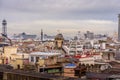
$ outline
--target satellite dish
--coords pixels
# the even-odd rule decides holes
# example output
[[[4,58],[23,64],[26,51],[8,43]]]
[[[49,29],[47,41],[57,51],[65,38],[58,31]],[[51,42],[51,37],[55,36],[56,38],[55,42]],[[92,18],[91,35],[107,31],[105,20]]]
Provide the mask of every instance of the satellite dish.
[[[110,66],[106,64],[107,65],[101,65],[100,69],[101,71],[111,68],[111,66]]]
[[[100,70],[103,71],[106,69],[105,65],[101,65]]]

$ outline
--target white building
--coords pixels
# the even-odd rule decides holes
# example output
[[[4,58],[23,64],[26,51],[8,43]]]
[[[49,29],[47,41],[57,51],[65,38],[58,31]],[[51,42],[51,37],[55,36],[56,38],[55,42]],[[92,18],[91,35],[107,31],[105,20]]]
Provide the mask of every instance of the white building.
[[[61,55],[61,53],[49,52],[32,52],[34,53],[30,53],[29,58],[29,62],[36,64],[34,63],[38,62],[39,59],[47,59],[48,57],[57,56]]]

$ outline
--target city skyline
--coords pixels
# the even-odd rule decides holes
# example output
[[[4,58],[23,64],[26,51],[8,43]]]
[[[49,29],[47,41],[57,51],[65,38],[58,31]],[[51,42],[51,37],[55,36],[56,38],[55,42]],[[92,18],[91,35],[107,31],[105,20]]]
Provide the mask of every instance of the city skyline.
[[[119,7],[120,9],[120,0],[104,0],[106,1],[100,0],[59,0],[23,0],[17,1],[19,0],[0,0],[0,20],[2,24],[2,19],[6,19],[8,24],[7,26],[9,35],[10,34],[24,32],[34,34],[40,34],[42,28],[44,32],[44,33],[52,35],[57,33],[58,30],[65,35],[69,35],[74,36],[78,31],[85,32],[88,30],[92,32],[99,33],[107,33],[107,34],[117,31],[118,25],[118,15],[120,12]],[[2,26],[3,25],[1,24],[0,31],[1,33]]]

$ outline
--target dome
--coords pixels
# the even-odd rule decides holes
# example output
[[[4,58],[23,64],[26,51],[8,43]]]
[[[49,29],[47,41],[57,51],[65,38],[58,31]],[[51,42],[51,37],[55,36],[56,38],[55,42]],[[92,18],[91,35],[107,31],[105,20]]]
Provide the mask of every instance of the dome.
[[[58,34],[55,36],[55,40],[64,40],[63,35],[62,34]]]

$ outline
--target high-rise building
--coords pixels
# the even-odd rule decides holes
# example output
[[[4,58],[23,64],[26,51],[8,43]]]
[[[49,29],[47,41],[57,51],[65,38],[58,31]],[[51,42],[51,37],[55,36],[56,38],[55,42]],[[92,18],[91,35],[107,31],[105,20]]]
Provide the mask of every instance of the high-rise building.
[[[41,28],[41,41],[43,41],[43,30]]]
[[[4,20],[2,22],[2,34],[5,36],[7,36],[7,22],[8,21]]]
[[[118,40],[120,43],[120,13],[118,16]]]
[[[94,39],[94,33],[89,31],[88,31],[83,35],[85,35],[85,39]]]

